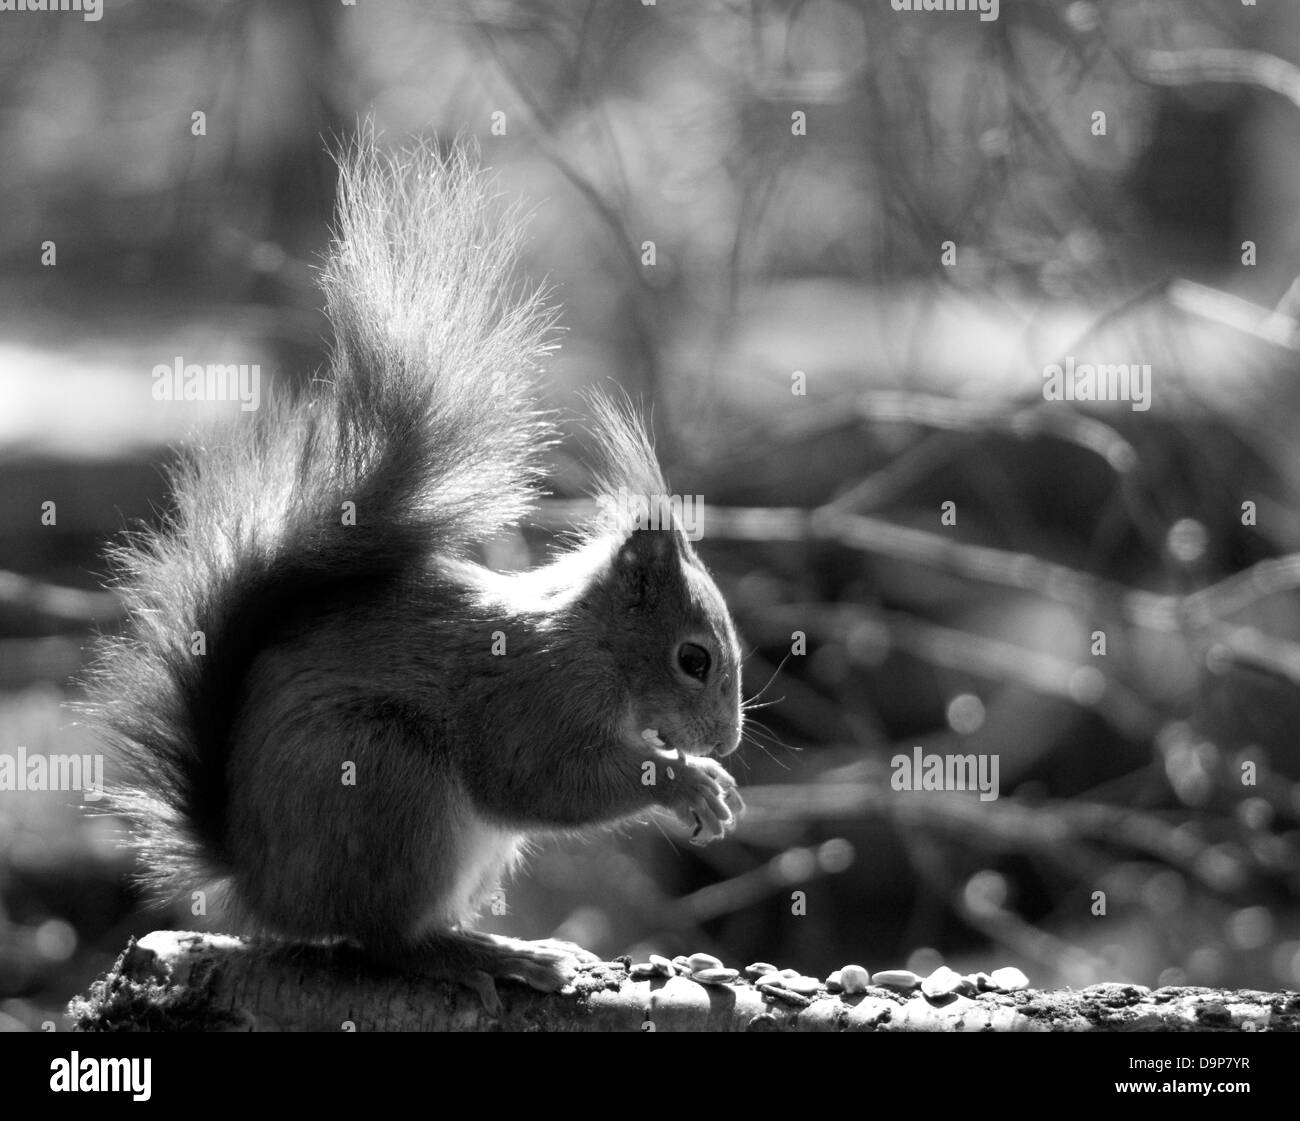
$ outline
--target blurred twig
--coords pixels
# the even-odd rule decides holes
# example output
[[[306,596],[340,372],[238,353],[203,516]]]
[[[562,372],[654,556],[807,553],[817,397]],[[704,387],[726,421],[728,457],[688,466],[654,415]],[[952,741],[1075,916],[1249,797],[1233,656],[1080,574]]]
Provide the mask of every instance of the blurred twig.
[[[1273,91],[1300,108],[1300,68],[1281,58],[1265,52],[1226,48],[1208,47],[1178,51],[1150,50],[1140,52],[1133,57],[1130,64],[1133,74],[1141,80],[1157,85],[1178,86],[1200,83],[1224,83],[1248,85]]]
[[[880,645],[907,652],[929,664],[1000,681],[1015,683],[1044,695],[1053,696],[1092,708],[1099,716],[1129,738],[1140,740],[1155,734],[1163,720],[1138,694],[1093,665],[1074,661],[993,638],[935,624],[903,612],[876,610],[852,604],[785,604],[770,610],[772,630],[821,628],[843,638],[856,628],[869,627],[879,631]]]
[[[1266,560],[1205,588],[1183,595],[1156,593],[1133,588],[1029,554],[972,544],[867,515],[849,513],[828,505],[811,510],[797,507],[709,507],[706,516],[707,534],[715,540],[790,542],[834,541],[863,552],[928,567],[966,579],[1028,592],[1071,606],[1087,616],[1100,619],[1113,614],[1136,626],[1162,633],[1201,631],[1223,657],[1264,668],[1300,685],[1300,644],[1270,636],[1265,644],[1257,633],[1224,626],[1224,616],[1259,600],[1300,588],[1300,553]],[[594,503],[565,501],[545,503],[537,522],[557,530],[588,519],[596,513]]]
[[[1003,400],[977,401],[911,392],[881,390],[860,394],[857,399],[860,416],[867,421],[900,421],[936,428],[970,432],[1002,431],[1023,439],[1039,436],[1051,436],[1095,453],[1118,473],[1132,472],[1139,463],[1134,447],[1109,425],[1071,410],[1045,410],[1042,401],[1016,408],[1016,403]]]
[[[84,622],[114,619],[121,613],[121,604],[113,593],[82,590],[48,583],[10,571],[0,570],[0,606],[63,621]]]
[[[897,499],[909,489],[968,450],[970,441],[959,436],[955,438],[942,432],[933,432],[910,446],[827,504],[834,508],[861,512],[878,509]]]
[[[977,843],[985,853],[1031,852],[1037,855],[1054,855],[1064,868],[1074,866],[1080,841],[1091,841],[1148,855],[1182,871],[1217,892],[1238,887],[1246,869],[1231,858],[1205,859],[1212,846],[1194,833],[1149,812],[1097,802],[1059,800],[1033,805],[1008,797],[985,803],[971,793],[944,791],[900,791],[892,789],[878,759],[840,768],[817,781],[799,785],[751,786],[744,791],[749,814],[740,832],[777,821],[826,822],[859,821],[868,816],[889,816],[901,830],[927,829],[946,833],[966,843]]]
[[[832,873],[836,869],[806,848],[794,848],[781,853],[755,868],[699,889],[673,902],[665,911],[662,924],[671,928],[697,927],[716,918],[741,911],[794,884],[804,887],[815,878]]]
[[[1278,347],[1300,353],[1300,323],[1283,309],[1270,310],[1233,295],[1185,280],[1178,280],[1170,286],[1168,294],[1171,304],[1179,309],[1210,321],[1220,323]]]

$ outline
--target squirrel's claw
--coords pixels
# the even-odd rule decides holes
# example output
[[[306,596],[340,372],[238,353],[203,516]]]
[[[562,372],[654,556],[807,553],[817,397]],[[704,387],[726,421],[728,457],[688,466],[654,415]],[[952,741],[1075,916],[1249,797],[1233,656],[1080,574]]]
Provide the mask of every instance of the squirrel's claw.
[[[702,845],[725,836],[735,825],[744,806],[732,777],[720,764],[708,758],[691,757],[676,777],[669,805],[683,824],[692,829],[692,843]]]
[[[568,955],[576,959],[580,965],[590,965],[600,961],[599,956],[570,941],[555,939],[545,939],[528,942],[529,946],[538,950],[547,951]]]

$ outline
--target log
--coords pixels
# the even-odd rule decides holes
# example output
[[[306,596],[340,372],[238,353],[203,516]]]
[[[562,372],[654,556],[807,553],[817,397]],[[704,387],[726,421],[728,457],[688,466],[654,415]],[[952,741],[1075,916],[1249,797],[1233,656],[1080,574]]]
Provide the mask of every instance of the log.
[[[1300,992],[1231,991],[1183,986],[1155,990],[1124,983],[1097,984],[1081,990],[984,992],[935,998],[873,986],[862,993],[775,994],[760,990],[742,976],[730,984],[700,984],[685,976],[644,980],[630,977],[627,959],[584,966],[572,987],[547,995],[509,981],[497,984],[502,1013],[493,1016],[471,988],[420,977],[381,972],[347,947],[285,945],[204,933],[157,931],[129,944],[111,970],[68,1008],[79,1031],[765,1031],[1292,1032],[1300,1030]]]

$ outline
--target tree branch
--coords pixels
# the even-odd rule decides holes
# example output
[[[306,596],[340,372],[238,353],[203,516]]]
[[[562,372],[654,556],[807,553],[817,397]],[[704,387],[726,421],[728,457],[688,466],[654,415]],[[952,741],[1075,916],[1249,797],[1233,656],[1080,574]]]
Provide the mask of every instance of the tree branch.
[[[1080,991],[997,992],[931,997],[873,986],[861,993],[768,994],[742,978],[728,984],[700,984],[685,976],[633,981],[622,961],[585,967],[572,989],[546,995],[506,981],[499,986],[503,1015],[491,1016],[473,991],[453,984],[376,972],[352,953],[324,947],[275,947],[218,935],[160,931],[131,943],[110,972],[69,1008],[76,1027],[83,1031],[198,1030],[715,1031],[1300,1031],[1300,994],[1218,990],[1181,987],[1156,990],[1125,984],[1094,985]]]

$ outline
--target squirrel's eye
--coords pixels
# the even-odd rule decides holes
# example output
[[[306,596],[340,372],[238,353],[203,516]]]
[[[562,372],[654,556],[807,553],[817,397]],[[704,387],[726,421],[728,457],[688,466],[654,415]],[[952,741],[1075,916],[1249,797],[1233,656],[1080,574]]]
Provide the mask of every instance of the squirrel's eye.
[[[710,665],[710,656],[707,650],[695,643],[683,643],[677,650],[677,659],[680,669],[688,675],[701,681],[705,681]]]

